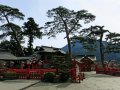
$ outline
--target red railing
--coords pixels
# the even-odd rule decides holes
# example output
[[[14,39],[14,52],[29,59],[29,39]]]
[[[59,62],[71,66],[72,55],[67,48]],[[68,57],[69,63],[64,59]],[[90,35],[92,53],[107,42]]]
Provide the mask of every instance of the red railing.
[[[54,69],[7,69],[8,72],[15,72],[16,73],[16,77],[19,79],[41,79],[45,73],[51,72],[55,72],[58,70]],[[76,67],[69,69],[69,74],[73,82],[79,82],[84,79],[84,74],[82,72],[78,72],[78,74],[76,74]]]
[[[8,69],[7,71],[15,72],[17,76],[18,79],[41,79],[45,73],[50,72],[56,72],[56,69]]]
[[[103,68],[96,67],[96,74],[102,74],[113,75],[120,76],[120,69],[118,68],[111,68],[107,67]]]
[[[48,69],[50,68],[46,69],[6,69],[5,71],[11,72],[15,72],[16,73],[16,77],[19,79],[41,79],[44,75],[45,73],[52,72],[56,73],[58,70],[54,69]],[[74,61],[73,63],[74,67],[70,69],[69,70],[69,74],[72,80],[75,82],[79,81],[79,83],[81,79],[82,81],[84,79],[84,75],[81,71],[81,63],[77,62],[79,61]],[[76,67],[76,63],[79,67],[77,69]],[[79,69],[79,71],[75,70],[78,69]],[[2,70],[1,72],[3,72]]]

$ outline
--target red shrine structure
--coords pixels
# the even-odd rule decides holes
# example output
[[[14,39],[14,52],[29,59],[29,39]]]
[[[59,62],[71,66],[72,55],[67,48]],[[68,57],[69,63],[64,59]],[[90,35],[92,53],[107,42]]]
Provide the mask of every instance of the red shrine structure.
[[[4,49],[0,49],[0,64],[1,68],[0,70],[0,74],[1,76],[1,71],[2,73],[4,68],[5,72],[13,72],[17,74],[15,74],[18,79],[41,79],[45,73],[50,72],[58,72],[57,67],[58,64],[55,62],[64,63],[64,59],[66,58],[66,53],[60,49],[58,48],[43,46],[41,47],[36,47],[35,49],[35,53],[29,57],[17,57],[12,54],[8,51]],[[76,63],[70,62],[75,65],[74,66],[74,67],[68,69],[69,73],[75,83],[78,80],[83,80],[83,73],[81,73],[80,62],[76,61],[74,62]],[[83,61],[84,63],[84,60]]]

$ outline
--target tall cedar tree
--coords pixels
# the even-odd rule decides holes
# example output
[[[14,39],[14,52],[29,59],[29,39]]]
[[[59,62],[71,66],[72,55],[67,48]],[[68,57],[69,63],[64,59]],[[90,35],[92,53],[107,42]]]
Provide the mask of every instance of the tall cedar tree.
[[[87,10],[82,10],[75,12],[77,11],[67,9],[67,8],[60,6],[51,10],[48,10],[47,14],[49,18],[52,18],[53,20],[54,21],[47,22],[45,23],[45,27],[47,30],[46,29],[47,35],[49,35],[51,37],[55,37],[56,35],[56,34],[60,33],[64,33],[62,32],[66,33],[66,36],[65,36],[67,39],[68,47],[70,61],[72,58],[71,46],[70,35],[72,35],[78,32],[78,28],[79,30],[81,26],[80,21],[82,21],[83,19],[84,23],[89,23],[91,21],[95,20],[95,16],[90,13],[87,12]]]
[[[23,29],[24,31],[23,30],[23,35],[27,36],[29,40],[28,43],[28,52],[30,56],[33,52],[33,42],[34,38],[41,38],[42,36],[42,32],[40,31],[41,29],[37,23],[35,23],[34,19],[30,17],[29,19],[28,17],[28,21],[24,23]]]
[[[6,24],[2,25],[2,29],[4,26],[6,29],[6,26],[9,31],[7,32],[11,31],[12,34],[11,34],[14,39],[16,43],[18,48],[17,48],[19,53],[20,53],[21,56],[24,56],[24,53],[21,46],[20,41],[17,35],[16,28],[14,28],[14,27],[18,26],[9,21],[15,20],[13,19],[18,19],[23,20],[24,18],[24,14],[20,12],[17,8],[13,8],[5,5],[0,5],[0,21],[3,22],[1,23],[6,22]],[[3,35],[5,35],[4,33]]]

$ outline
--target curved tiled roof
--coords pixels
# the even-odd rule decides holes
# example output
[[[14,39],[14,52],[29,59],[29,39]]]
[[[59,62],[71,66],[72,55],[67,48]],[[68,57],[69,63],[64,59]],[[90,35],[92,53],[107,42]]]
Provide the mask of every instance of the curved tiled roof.
[[[0,51],[0,60],[16,60],[18,58],[9,52],[6,52]]]

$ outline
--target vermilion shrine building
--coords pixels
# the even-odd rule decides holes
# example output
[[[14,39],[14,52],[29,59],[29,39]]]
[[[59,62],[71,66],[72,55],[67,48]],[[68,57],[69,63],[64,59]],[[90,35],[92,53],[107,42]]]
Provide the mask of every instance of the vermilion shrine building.
[[[95,55],[79,55],[77,56],[76,56],[75,60],[79,61],[80,63],[81,71],[90,71],[95,70],[95,65],[96,59]]]

